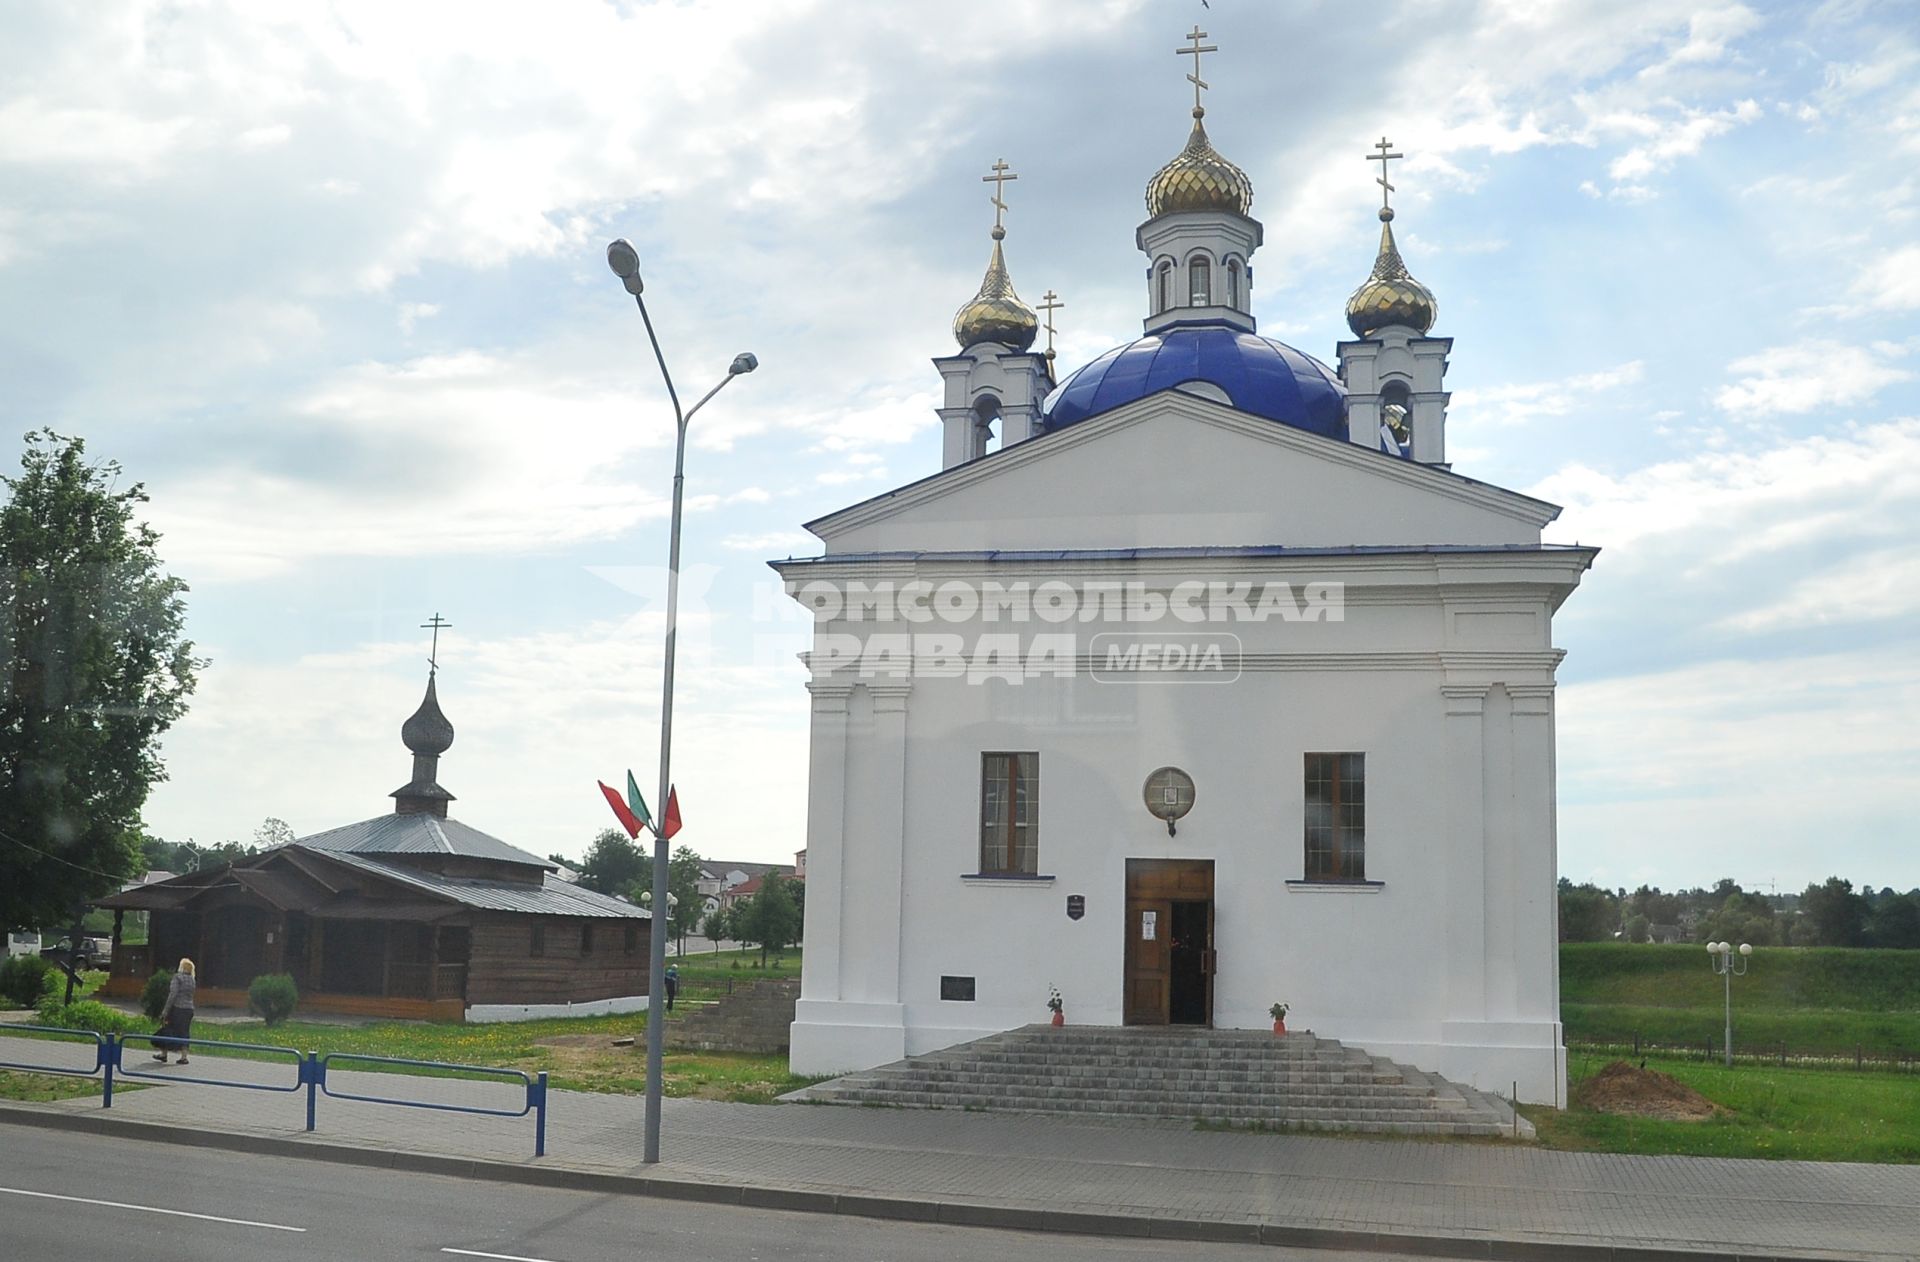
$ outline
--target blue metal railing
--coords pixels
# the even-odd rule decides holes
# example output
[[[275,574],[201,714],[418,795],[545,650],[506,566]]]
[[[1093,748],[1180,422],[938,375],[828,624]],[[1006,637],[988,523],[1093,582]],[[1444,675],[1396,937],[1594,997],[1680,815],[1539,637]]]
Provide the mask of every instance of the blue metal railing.
[[[308,1079],[310,1130],[316,1096],[321,1093],[342,1100],[490,1116],[515,1118],[534,1113],[536,1118],[536,1157],[545,1156],[547,1076],[544,1071],[534,1077],[520,1070],[348,1053],[329,1053],[314,1060]],[[517,1110],[393,1098],[332,1090],[327,1081],[328,1068],[335,1062],[407,1067],[496,1077],[521,1083],[525,1089],[524,1103]]]
[[[305,1052],[286,1047],[140,1034],[116,1035],[84,1030],[0,1022],[0,1030],[17,1030],[37,1036],[63,1035],[91,1041],[96,1062],[90,1069],[38,1062],[0,1061],[0,1068],[82,1077],[102,1076],[102,1108],[111,1108],[115,1077],[281,1093],[306,1092],[306,1131],[316,1130],[318,1097],[324,1094],[338,1100],[509,1118],[535,1116],[535,1157],[546,1156],[548,1076],[544,1071],[532,1076],[521,1070],[358,1054]],[[328,1065],[334,1062],[388,1066],[498,1078],[524,1087],[524,1101],[518,1109],[456,1104],[335,1090],[328,1084]],[[124,1054],[131,1044],[157,1048],[162,1038],[170,1051],[182,1047],[276,1054],[294,1057],[295,1080],[287,1085],[178,1074],[125,1065]]]

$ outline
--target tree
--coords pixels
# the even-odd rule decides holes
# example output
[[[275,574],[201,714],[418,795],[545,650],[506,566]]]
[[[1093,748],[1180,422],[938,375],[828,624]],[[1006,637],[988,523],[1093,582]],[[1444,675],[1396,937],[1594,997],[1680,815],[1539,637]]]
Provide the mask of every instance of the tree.
[[[801,926],[798,910],[792,895],[790,879],[775,871],[769,871],[762,879],[761,888],[746,902],[735,906],[730,916],[731,927],[737,940],[760,946],[762,967],[766,965],[768,952],[778,952],[798,940]]]
[[[156,549],[158,534],[134,516],[149,499],[140,483],[117,489],[121,469],[114,463],[88,464],[82,441],[44,430],[27,436],[20,477],[4,479],[11,493],[0,513],[0,651],[5,689],[0,695],[0,925],[64,923],[81,903],[110,892],[137,874],[141,865],[140,811],[152,785],[165,779],[158,740],[184,712],[202,665],[184,634],[186,584],[163,573]]]
[[[296,838],[293,829],[283,820],[276,817],[266,817],[263,822],[254,832],[254,845],[252,852],[264,851],[293,842]]]
[[[1605,941],[1612,938],[1618,918],[1612,892],[1587,884],[1575,886],[1564,876],[1559,882],[1560,939],[1564,942]]]
[[[1720,906],[1698,923],[1697,936],[1700,941],[1726,941],[1733,944],[1772,945],[1778,941],[1773,910],[1764,897],[1756,893],[1736,892],[1727,895]]]
[[[1637,913],[1627,918],[1624,925],[1625,935],[1628,941],[1634,943],[1644,943],[1649,942],[1650,922],[1647,916]]]
[[[595,837],[579,870],[579,885],[607,896],[623,892],[647,872],[647,856],[623,830],[608,828]]]
[[[720,942],[727,940],[731,932],[728,913],[724,908],[716,908],[706,916],[702,926],[702,933],[713,942],[715,954],[718,952]]]
[[[1878,947],[1911,949],[1920,948],[1920,895],[1884,895],[1876,901],[1868,928],[1868,935],[1873,944]]]
[[[669,891],[672,898],[670,932],[680,944],[680,950],[684,954],[686,937],[699,927],[704,909],[704,900],[698,887],[703,877],[702,858],[685,845],[677,849],[670,860],[669,873]]]
[[[1804,914],[1813,927],[1815,939],[1821,946],[1859,946],[1864,938],[1867,916],[1866,901],[1853,890],[1852,883],[1835,876],[1818,886],[1809,885],[1802,895],[1801,903]]]

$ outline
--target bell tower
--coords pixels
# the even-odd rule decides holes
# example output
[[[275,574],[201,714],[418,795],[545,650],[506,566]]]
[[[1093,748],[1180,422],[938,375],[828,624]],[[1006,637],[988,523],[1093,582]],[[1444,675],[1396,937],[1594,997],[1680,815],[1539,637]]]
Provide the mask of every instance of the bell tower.
[[[1346,321],[1358,340],[1338,343],[1339,374],[1346,389],[1350,441],[1419,462],[1446,466],[1445,428],[1450,394],[1443,388],[1451,339],[1426,336],[1437,318],[1437,304],[1431,290],[1410,276],[1393,237],[1388,162],[1402,157],[1384,136],[1366,160],[1381,162],[1382,206],[1377,214],[1382,224],[1378,254],[1370,276],[1349,298]]]
[[[944,396],[939,412],[943,428],[943,469],[986,456],[994,422],[999,422],[1002,448],[1037,434],[1042,403],[1054,384],[1048,357],[1030,352],[1039,328],[1037,314],[1016,295],[1008,272],[1002,245],[1006,235],[1002,220],[1007,207],[1002,195],[1005,183],[1018,178],[1001,158],[982,180],[995,185],[991,201],[995,211],[990,258],[978,293],[957,311],[952,328],[961,352],[932,361],[944,380]]]

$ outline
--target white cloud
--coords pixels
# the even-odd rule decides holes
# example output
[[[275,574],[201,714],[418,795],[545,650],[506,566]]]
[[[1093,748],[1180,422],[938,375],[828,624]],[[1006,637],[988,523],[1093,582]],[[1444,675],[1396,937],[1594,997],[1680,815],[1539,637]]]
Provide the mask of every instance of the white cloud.
[[[1875,259],[1863,267],[1851,287],[1850,292],[1855,299],[1874,311],[1905,311],[1920,310],[1920,244],[1901,246]]]
[[[1889,362],[1905,355],[1907,349],[1885,343],[1865,345],[1811,339],[1791,346],[1777,347],[1732,361],[1727,370],[1739,378],[1715,392],[1714,403],[1723,411],[1757,416],[1806,412],[1825,407],[1843,407],[1867,401],[1886,386],[1910,379],[1914,374]]]
[[[1608,175],[1617,182],[1636,183],[1648,176],[1668,169],[1680,159],[1696,156],[1708,139],[1724,134],[1737,126],[1755,121],[1764,114],[1759,104],[1749,98],[1721,111],[1684,110],[1678,118],[1663,118],[1651,113],[1613,113],[1594,120],[1593,128],[1603,134],[1628,134],[1645,138],[1609,164]]]
[[[1733,632],[1756,633],[1920,617],[1920,547],[1907,543],[1892,549],[1877,550],[1839,559],[1791,585],[1773,602],[1723,618],[1720,625]]]
[[[1544,417],[1560,416],[1590,405],[1592,395],[1643,381],[1645,373],[1642,361],[1634,360],[1607,369],[1557,380],[1460,390],[1453,393],[1453,415],[1486,425],[1522,425]]]
[[[721,547],[767,557],[818,554],[821,541],[804,531],[790,530],[751,534],[733,534],[722,539]]]
[[[1582,465],[1564,468],[1528,491],[1565,509],[1548,533],[1555,541],[1599,543],[1615,554],[1608,564],[1698,566],[1775,552],[1816,539],[1901,534],[1920,511],[1920,419],[1912,418],[1802,438],[1752,450],[1716,450],[1611,475]]]
[[[402,302],[396,310],[397,323],[403,335],[411,335],[419,321],[438,315],[441,309],[438,304],[423,302]]]

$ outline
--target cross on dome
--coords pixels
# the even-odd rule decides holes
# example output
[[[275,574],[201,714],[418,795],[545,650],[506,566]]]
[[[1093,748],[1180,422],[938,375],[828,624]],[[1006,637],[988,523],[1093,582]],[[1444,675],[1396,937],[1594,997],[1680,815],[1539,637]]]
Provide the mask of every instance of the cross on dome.
[[[1193,70],[1186,76],[1195,86],[1195,117],[1204,114],[1201,92],[1210,86],[1200,77],[1202,54],[1219,50],[1217,46],[1203,45],[1201,41],[1208,38],[1208,33],[1201,30],[1196,24],[1186,37],[1192,42],[1190,47],[1175,50],[1177,55],[1193,57]]]
[[[1380,216],[1384,221],[1393,218],[1389,197],[1395,186],[1390,183],[1388,177],[1388,164],[1391,160],[1402,159],[1404,155],[1397,152],[1390,152],[1391,144],[1384,135],[1374,148],[1378,152],[1366,156],[1366,160],[1379,162],[1382,168],[1381,175],[1376,181],[1382,188],[1382,208]]]
[[[991,174],[982,177],[982,182],[994,183],[995,188],[990,201],[996,212],[993,235],[996,240],[1002,239],[1005,234],[1001,218],[1008,207],[1003,199],[1004,183],[1019,179],[1017,174],[1011,173],[1009,165],[1003,159],[997,159],[991,170]]]
[[[433,632],[429,658],[430,674],[437,673],[437,642],[439,631],[444,628],[451,628],[452,624],[444,619],[437,611],[427,623],[420,624],[422,629],[431,628]]]
[[[1044,293],[1042,301],[1037,306],[1037,310],[1046,314],[1044,328],[1047,335],[1047,343],[1046,358],[1050,361],[1055,358],[1053,341],[1056,330],[1053,321],[1053,312],[1064,308],[1065,304],[1059,300],[1054,290],[1050,289]]]

